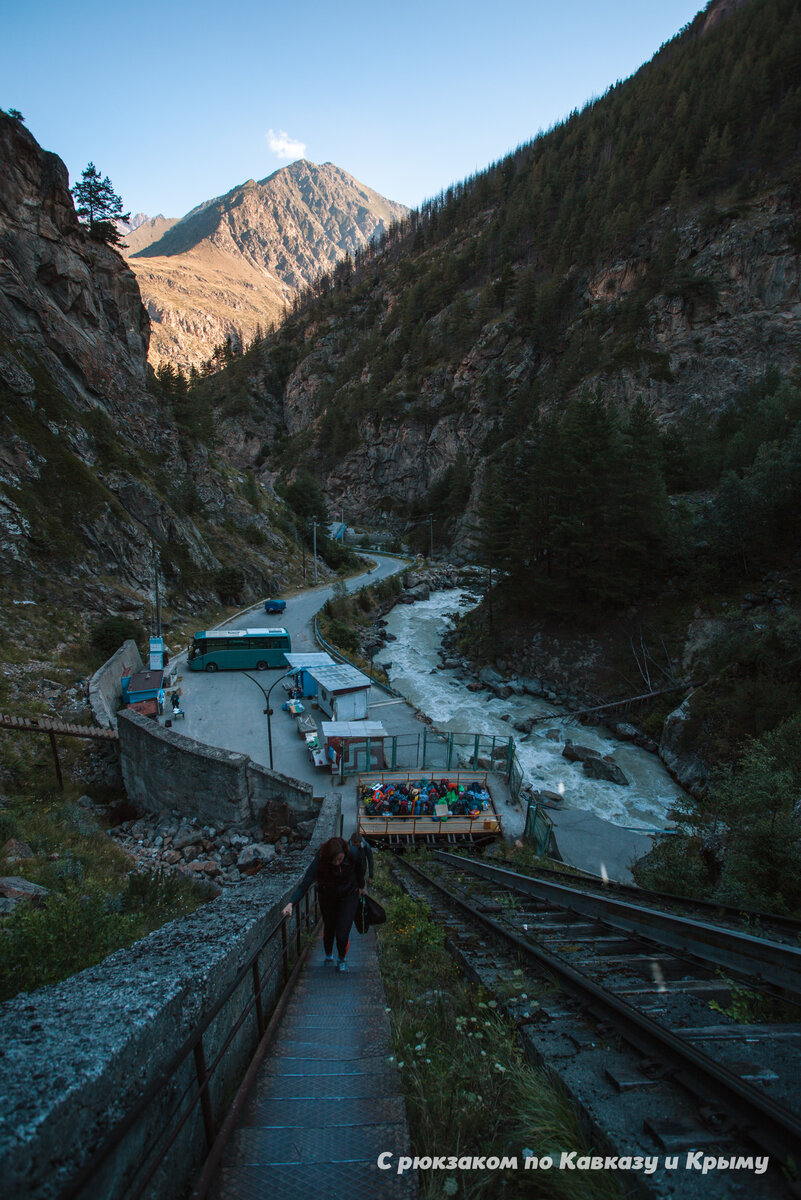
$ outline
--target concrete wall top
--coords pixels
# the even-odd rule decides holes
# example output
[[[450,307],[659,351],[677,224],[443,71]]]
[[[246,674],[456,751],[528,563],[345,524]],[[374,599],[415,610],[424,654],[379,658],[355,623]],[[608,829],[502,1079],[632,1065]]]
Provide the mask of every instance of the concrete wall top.
[[[89,684],[89,701],[96,723],[104,728],[114,728],[116,724],[116,715],[122,700],[121,680],[124,675],[141,670],[143,663],[138,647],[133,640],[129,639],[92,675]]]

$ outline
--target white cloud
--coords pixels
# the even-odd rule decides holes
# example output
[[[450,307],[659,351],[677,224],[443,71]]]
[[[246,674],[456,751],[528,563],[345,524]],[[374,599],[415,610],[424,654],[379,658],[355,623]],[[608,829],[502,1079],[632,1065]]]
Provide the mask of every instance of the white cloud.
[[[305,156],[306,144],[296,139],[291,138],[285,131],[269,129],[267,137],[270,150],[280,159],[295,159]]]

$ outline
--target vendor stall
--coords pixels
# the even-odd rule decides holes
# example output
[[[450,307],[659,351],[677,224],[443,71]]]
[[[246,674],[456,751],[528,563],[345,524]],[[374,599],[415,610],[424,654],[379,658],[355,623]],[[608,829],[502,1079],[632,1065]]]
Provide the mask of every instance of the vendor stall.
[[[340,770],[344,772],[360,770],[381,770],[384,766],[384,738],[389,736],[381,722],[362,720],[355,721],[342,721],[322,722],[321,731],[326,743],[329,760],[333,770]]]
[[[360,774],[358,786],[359,831],[374,845],[463,843],[480,844],[501,835],[501,822],[491,797],[486,774],[460,772],[444,777],[418,776],[403,771]]]

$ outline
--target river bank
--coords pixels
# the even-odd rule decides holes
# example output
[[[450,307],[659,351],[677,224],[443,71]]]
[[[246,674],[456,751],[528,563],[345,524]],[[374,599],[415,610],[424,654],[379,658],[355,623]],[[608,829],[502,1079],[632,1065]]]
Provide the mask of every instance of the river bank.
[[[581,726],[550,699],[544,689],[536,696],[538,682],[509,676],[501,683],[485,682],[441,655],[443,635],[452,628],[455,618],[478,603],[478,595],[463,588],[434,591],[427,598],[394,607],[385,618],[386,645],[375,653],[396,689],[443,731],[469,729],[492,735],[515,737],[518,756],[531,789],[551,794],[557,807],[551,810],[562,855],[575,866],[614,878],[630,878],[629,863],[652,848],[649,833],[672,827],[668,811],[683,794],[657,756],[632,743],[622,741],[602,726]],[[573,752],[585,748],[602,762],[610,760],[621,770],[628,783],[589,778],[581,759]]]

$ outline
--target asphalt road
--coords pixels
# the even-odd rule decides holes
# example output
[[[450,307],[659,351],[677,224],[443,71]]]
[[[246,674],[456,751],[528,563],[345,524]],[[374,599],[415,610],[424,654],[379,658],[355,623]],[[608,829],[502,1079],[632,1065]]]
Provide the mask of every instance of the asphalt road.
[[[324,769],[314,768],[292,717],[280,709],[286,697],[279,681],[285,672],[279,669],[259,672],[225,671],[210,673],[188,671],[184,654],[178,657],[178,687],[185,717],[174,722],[174,730],[205,744],[246,754],[256,762],[270,767],[270,741],[272,745],[272,767],[278,772],[313,784],[317,795],[330,791],[331,777]],[[287,597],[287,607],[283,614],[264,614],[262,603],[224,623],[226,628],[256,628],[285,626],[290,634],[294,651],[318,651],[313,636],[311,620],[332,594],[332,585],[323,585]],[[377,565],[373,570],[346,581],[349,592],[403,570],[408,561],[391,556],[370,553]],[[269,704],[273,712],[269,722],[265,714],[266,696],[274,685]],[[372,716],[381,720],[385,710],[381,706]],[[171,718],[168,702],[161,723]],[[382,693],[377,702],[386,702],[389,698]],[[407,720],[412,717],[408,709],[404,715]]]

